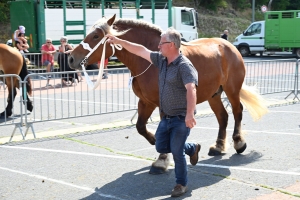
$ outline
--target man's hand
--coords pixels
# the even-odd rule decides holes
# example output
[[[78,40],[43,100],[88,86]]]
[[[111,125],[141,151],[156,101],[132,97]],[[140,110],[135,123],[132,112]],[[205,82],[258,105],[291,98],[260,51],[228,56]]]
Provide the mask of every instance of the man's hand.
[[[108,38],[107,42],[108,42],[111,44],[118,44],[120,45],[128,51],[147,60],[151,63],[150,54],[152,52],[145,47],[139,44],[130,42],[125,40],[123,40],[119,38],[109,34],[107,34],[106,37]]]
[[[119,44],[120,43],[120,39],[112,35],[108,34],[105,36],[108,38],[107,42],[111,44]]]
[[[192,128],[196,125],[196,121],[194,117],[194,114],[187,114],[185,119],[186,127],[189,127],[191,129]]]

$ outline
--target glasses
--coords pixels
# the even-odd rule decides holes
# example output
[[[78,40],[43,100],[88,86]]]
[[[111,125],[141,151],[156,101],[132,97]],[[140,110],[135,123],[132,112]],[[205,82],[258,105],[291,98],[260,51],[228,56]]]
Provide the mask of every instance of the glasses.
[[[170,42],[161,42],[160,41],[159,46],[163,46],[161,45],[168,43],[172,43]]]
[[[47,41],[47,43],[53,43],[48,41]]]

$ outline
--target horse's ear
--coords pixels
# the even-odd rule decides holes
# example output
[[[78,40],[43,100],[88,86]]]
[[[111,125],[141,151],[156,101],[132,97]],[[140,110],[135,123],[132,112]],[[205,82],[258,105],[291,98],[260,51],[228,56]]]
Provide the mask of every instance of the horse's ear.
[[[116,14],[114,14],[108,21],[107,19],[107,23],[110,27],[112,25],[115,20],[116,16]]]

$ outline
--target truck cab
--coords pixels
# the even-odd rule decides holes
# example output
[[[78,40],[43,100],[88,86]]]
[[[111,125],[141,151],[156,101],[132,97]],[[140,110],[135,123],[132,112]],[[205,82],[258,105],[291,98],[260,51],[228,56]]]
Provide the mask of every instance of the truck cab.
[[[172,10],[172,17],[173,27],[180,32],[184,41],[189,41],[193,40],[198,39],[198,34],[197,30],[198,18],[197,13],[194,8],[180,7],[173,7]]]
[[[246,30],[235,39],[234,43],[233,43],[240,52],[242,56],[254,55],[257,53],[261,53],[265,50],[264,46],[265,40],[265,21],[258,21],[253,23],[252,23]]]

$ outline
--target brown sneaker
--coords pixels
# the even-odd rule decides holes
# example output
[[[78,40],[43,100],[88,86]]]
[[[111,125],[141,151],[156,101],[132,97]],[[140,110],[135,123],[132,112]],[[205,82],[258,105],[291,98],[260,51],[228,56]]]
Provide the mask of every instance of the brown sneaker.
[[[188,189],[186,186],[182,186],[181,184],[177,184],[174,188],[171,193],[171,197],[178,197],[186,193]]]
[[[190,157],[190,162],[193,166],[197,164],[199,158],[198,155],[201,148],[201,145],[200,144],[196,144],[196,146],[195,153],[191,156]]]

